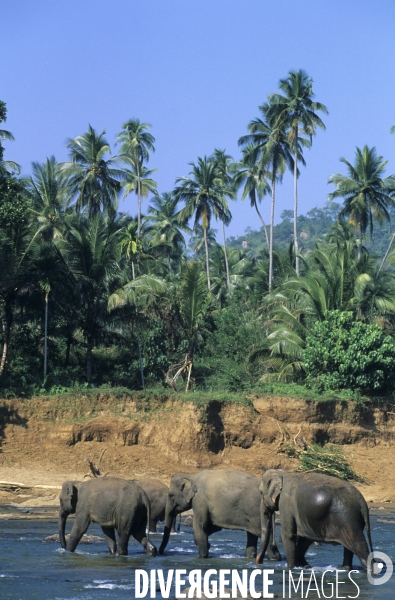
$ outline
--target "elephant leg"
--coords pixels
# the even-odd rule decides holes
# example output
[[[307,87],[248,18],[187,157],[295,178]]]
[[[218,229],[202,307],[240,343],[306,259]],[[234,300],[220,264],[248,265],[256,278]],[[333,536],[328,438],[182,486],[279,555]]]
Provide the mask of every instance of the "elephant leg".
[[[117,545],[115,536],[115,532],[114,528],[110,527],[106,527],[102,526],[102,530],[108,547],[110,552],[112,555],[116,554],[117,550]]]
[[[353,541],[352,548],[352,552],[357,555],[361,563],[364,572],[367,572],[367,561],[369,554],[369,552],[366,540],[362,530],[356,533]]]
[[[128,555],[128,545],[130,536],[130,532],[128,530],[127,534],[124,530],[120,531],[118,529],[118,554],[121,555]]]
[[[296,562],[295,566],[305,568],[311,568],[307,561],[305,557],[305,553],[308,549],[312,543],[312,540],[307,539],[299,536],[296,545]]]
[[[195,536],[195,534],[193,540],[195,545],[198,546],[198,542]],[[208,550],[210,549],[211,545],[207,540],[207,546]]]
[[[281,533],[282,531],[282,541],[289,569],[295,568],[296,564],[296,549],[297,539],[296,524],[293,519],[286,522],[285,523],[283,519]]]
[[[204,529],[201,525],[196,523],[194,518],[194,540],[196,545],[197,545],[200,558],[208,558],[209,548],[210,546],[208,540],[208,535]]]
[[[352,569],[353,556],[354,554],[353,552],[344,547],[343,560],[342,568],[347,569],[345,570],[351,571]]]
[[[149,541],[146,534],[146,523],[144,522],[142,526],[140,525],[138,529],[133,532],[133,537],[142,545],[146,552],[150,556],[157,556],[158,552],[154,544]]]
[[[67,543],[66,550],[72,552],[74,552],[82,537],[88,529],[90,522],[89,516],[87,514],[86,516],[78,515],[76,518],[71,531],[70,537]]]
[[[222,527],[210,524],[207,528],[206,531],[208,537],[209,537],[214,533],[220,532],[222,529]],[[210,550],[211,545],[209,541],[208,540],[207,547],[208,545],[208,550]]]
[[[256,558],[257,552],[257,547],[258,537],[255,535],[247,531],[247,539],[245,553],[245,557],[248,558]]]
[[[152,517],[151,517],[149,525],[149,532],[156,533],[157,531],[157,521],[153,520]]]
[[[182,517],[181,518],[181,513],[179,513],[178,517],[178,526],[177,523],[177,517],[174,519],[173,524],[172,531],[175,532],[180,532],[181,525],[181,521]]]

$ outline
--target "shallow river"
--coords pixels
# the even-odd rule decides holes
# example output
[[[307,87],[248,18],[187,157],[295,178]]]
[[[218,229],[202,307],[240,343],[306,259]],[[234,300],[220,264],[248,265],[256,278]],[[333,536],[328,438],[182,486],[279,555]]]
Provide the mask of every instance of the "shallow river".
[[[131,538],[128,557],[110,556],[104,541],[86,545],[79,545],[74,554],[65,552],[55,543],[43,543],[42,539],[57,532],[56,520],[0,520],[0,600],[119,600],[135,598],[134,583],[134,569],[163,569],[165,574],[170,569],[185,569],[189,572],[193,569],[247,569],[251,571],[256,568],[254,562],[244,558],[245,532],[222,531],[211,536],[211,559],[199,560],[193,540],[192,528],[182,527],[180,532],[171,535],[165,556],[149,559],[144,553],[141,546]],[[366,575],[361,572],[359,561],[355,559],[354,567],[360,571],[352,575],[360,589],[359,596],[356,586],[350,583],[339,585],[337,598],[351,596],[372,600],[393,600],[395,596],[395,573],[385,585],[374,586],[368,583]],[[375,549],[384,552],[393,558],[395,554],[395,525],[377,522],[377,518],[395,518],[386,511],[371,511],[372,538]],[[324,569],[339,569],[342,561],[342,546],[319,545],[311,548],[307,555],[319,581]],[[278,598],[289,597],[287,584],[285,597],[283,593],[283,570],[288,577],[285,560],[275,563],[265,561],[263,568],[275,568],[274,583],[268,590],[276,593]],[[88,530],[88,534],[103,535],[100,528],[93,523]],[[151,534],[152,540],[159,547],[162,534]],[[324,597],[320,589],[320,596],[314,591],[310,591],[308,598]],[[345,581],[348,576],[344,572],[339,575],[339,581]],[[323,589],[327,597],[331,597],[330,586]],[[294,569],[294,578],[299,577],[298,569]],[[161,594],[157,591],[156,598],[162,598]],[[174,597],[174,587],[169,597]],[[70,531],[71,519],[66,530]],[[301,596],[293,593],[292,598]],[[284,553],[279,543],[280,553]],[[337,597],[334,590],[332,597]]]

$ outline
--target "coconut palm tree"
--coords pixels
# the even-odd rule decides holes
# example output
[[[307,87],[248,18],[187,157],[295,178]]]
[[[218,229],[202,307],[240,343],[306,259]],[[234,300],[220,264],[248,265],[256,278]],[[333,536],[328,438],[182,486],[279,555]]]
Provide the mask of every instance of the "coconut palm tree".
[[[354,226],[355,231],[359,230],[359,239],[358,256],[361,257],[364,236],[368,228],[372,237],[374,220],[376,220],[381,224],[385,221],[390,221],[390,215],[387,207],[394,202],[395,192],[395,174],[383,179],[383,174],[388,161],[384,161],[382,156],[378,155],[375,147],[370,148],[366,145],[361,150],[357,146],[354,165],[343,157],[339,160],[347,166],[348,175],[334,174],[329,178],[328,183],[333,183],[337,189],[328,195],[329,200],[344,198],[344,206],[340,213],[339,217],[349,217],[349,222]]]
[[[321,119],[315,112],[320,111],[328,115],[328,109],[322,104],[313,100],[314,96],[312,88],[313,81],[303,69],[298,71],[290,71],[287,77],[280,80],[279,87],[283,94],[272,94],[268,96],[269,107],[268,118],[278,120],[284,123],[288,132],[288,137],[293,154],[294,196],[294,245],[296,268],[297,275],[299,275],[299,267],[297,221],[298,199],[297,187],[298,171],[298,163],[306,164],[301,151],[302,147],[311,148],[313,134],[314,136],[318,126],[325,131],[325,126]]]
[[[135,221],[131,221],[120,233],[119,237],[119,241],[121,252],[130,261],[132,269],[132,277],[133,281],[136,277],[135,272],[135,262],[142,253],[143,251],[143,245],[141,239],[138,238],[137,233],[137,224]]]
[[[44,296],[44,363],[43,374],[45,379],[47,375],[48,355],[49,306],[51,298],[51,306],[59,310],[59,304],[63,304],[67,295],[69,283],[67,269],[62,256],[57,250],[56,244],[51,240],[45,241],[35,237],[35,242],[30,244],[31,250],[32,276],[32,280],[35,284],[35,288],[39,293],[40,297]],[[73,321],[75,326],[77,319],[74,310]]]
[[[269,248],[269,239],[266,226],[258,207],[258,202],[261,202],[264,196],[270,192],[270,186],[266,179],[268,173],[258,161],[260,152],[259,148],[250,143],[242,149],[243,158],[240,162],[234,163],[233,168],[235,170],[234,183],[237,188],[241,187],[244,184],[242,195],[242,202],[248,195],[251,207],[255,208],[262,225],[265,235],[267,245]]]
[[[236,197],[236,190],[231,173],[232,170],[233,160],[231,156],[226,154],[226,150],[215,149],[211,158],[217,166],[219,176],[222,181],[224,189],[228,198],[233,199]],[[232,290],[230,280],[229,265],[226,244],[225,225],[229,225],[232,217],[229,210],[229,213],[221,217],[223,237],[224,255],[227,282],[229,297],[232,298]]]
[[[132,221],[120,231],[119,240],[119,246],[122,255],[126,257],[132,268],[132,280],[127,282],[121,287],[115,290],[110,296],[108,300],[108,308],[110,312],[118,308],[128,305],[134,306],[135,311],[140,375],[142,388],[145,388],[144,368],[142,357],[140,327],[138,316],[138,303],[140,299],[145,298],[151,299],[156,294],[166,290],[165,283],[159,278],[148,274],[136,275],[135,266],[135,260],[140,264],[141,258],[146,258],[142,237],[138,237],[137,232],[137,221]]]
[[[251,143],[256,147],[259,155],[259,165],[264,171],[270,166],[271,176],[271,214],[270,229],[269,252],[269,290],[271,290],[273,281],[273,242],[274,224],[275,194],[276,182],[281,181],[287,165],[293,171],[293,165],[292,150],[286,133],[285,124],[276,118],[271,112],[269,103],[265,103],[258,108],[262,113],[266,121],[259,118],[252,120],[248,126],[250,133],[241,137],[238,142],[240,146],[244,146]]]
[[[118,205],[118,197],[121,187],[120,183],[125,177],[124,171],[117,167],[120,163],[119,157],[105,159],[106,154],[110,153],[110,148],[105,137],[105,130],[99,134],[89,125],[88,132],[73,139],[69,138],[66,143],[70,152],[71,162],[62,163],[60,167],[67,180],[68,187],[71,197],[75,199],[77,212],[87,206],[89,215],[93,216],[102,209],[109,213],[114,213]]]
[[[13,161],[4,161],[4,149],[2,145],[2,140],[9,140],[13,141],[14,137],[11,132],[6,130],[0,129],[0,175],[6,176],[14,173],[19,175],[20,171],[20,166]],[[0,123],[6,121],[7,110],[5,102],[0,100]]]
[[[48,325],[50,299],[62,324],[57,330],[62,330],[66,338],[66,345],[65,366],[68,367],[71,344],[75,341],[74,332],[79,328],[79,319],[72,295],[73,287],[69,274],[64,255],[59,251],[59,244],[64,240],[69,228],[78,221],[78,215],[74,213],[70,204],[71,199],[65,175],[54,157],[53,155],[43,163],[32,163],[32,176],[25,180],[27,190],[31,203],[30,207],[32,236],[28,246],[31,251],[37,286],[44,294],[45,304],[44,339],[44,379],[47,373]]]
[[[153,198],[149,207],[147,221],[152,227],[151,234],[152,232],[151,245],[158,248],[162,248],[167,260],[168,271],[171,276],[172,273],[172,257],[179,259],[186,246],[186,244],[183,232],[191,233],[190,228],[186,225],[180,226],[178,215],[179,214],[178,207],[179,201],[171,192],[160,195]]]
[[[117,135],[118,143],[121,144],[120,151],[120,155],[125,162],[132,167],[132,172],[135,179],[135,186],[131,189],[135,189],[138,197],[138,236],[140,236],[141,230],[141,196],[144,195],[142,189],[142,177],[146,177],[154,171],[146,171],[145,175],[142,173],[143,163],[149,161],[149,153],[155,151],[154,143],[155,139],[148,131],[152,126],[147,123],[142,123],[136,117],[125,122],[122,126],[122,131]]]
[[[100,212],[96,212],[90,218],[82,216],[68,228],[67,236],[57,244],[67,266],[70,278],[73,282],[75,296],[82,313],[82,328],[87,343],[86,362],[86,378],[89,383],[92,377],[92,353],[100,332],[109,321],[108,300],[112,292],[116,290],[123,282],[119,237],[123,225],[122,218],[118,219]]]
[[[169,384],[175,388],[178,377],[183,373],[187,374],[186,392],[188,391],[190,382],[191,374],[193,368],[194,354],[199,340],[201,325],[206,312],[208,300],[208,292],[206,286],[206,279],[201,270],[201,265],[196,261],[188,261],[183,272],[181,282],[177,294],[180,313],[182,321],[182,327],[186,340],[188,350],[183,361],[170,367],[166,377]]]
[[[190,238],[188,247],[198,258],[205,254],[205,243],[204,230],[201,224],[197,224],[192,231],[192,234]],[[211,253],[211,249],[216,249],[219,244],[216,239],[217,235],[217,229],[210,228],[206,230],[206,237],[208,248]]]
[[[139,201],[138,226],[138,236],[140,236],[142,232],[142,226],[141,222],[142,218],[141,211],[141,198],[146,198],[150,193],[156,195],[157,193],[157,184],[151,177],[152,173],[156,171],[155,169],[151,170],[147,169],[144,165],[140,165],[137,170],[133,163],[130,168],[125,168],[125,179],[121,184],[124,191],[124,200],[133,190],[138,195]]]
[[[42,164],[35,162],[32,163],[32,176],[26,180],[26,187],[31,199],[31,212],[36,224],[36,230],[33,237],[33,240],[38,237],[45,241],[55,240],[62,237],[65,223],[67,219],[67,210],[70,198],[66,192],[66,183],[65,178],[58,165],[53,155]]]
[[[242,274],[244,265],[243,260],[242,251],[238,249],[226,249],[229,272],[229,279],[225,268],[224,273],[225,259],[225,248],[219,245],[211,252],[210,260],[211,284],[211,292],[218,301],[221,308],[224,306],[227,298],[232,298],[233,291],[238,285],[242,285],[243,281],[243,276]]]
[[[31,282],[32,278],[31,256],[27,250],[31,236],[30,225],[27,218],[29,211],[29,204],[27,200],[25,187],[23,182],[13,177],[0,177],[0,274],[0,318],[3,336],[3,349],[0,364],[0,376],[3,374],[6,364],[12,326],[14,321],[14,315],[21,288]]]
[[[192,169],[190,173],[191,177],[180,177],[175,182],[179,184],[175,189],[174,193],[176,198],[181,201],[185,202],[185,207],[179,212],[179,222],[183,224],[187,223],[190,218],[194,216],[194,229],[201,220],[203,229],[206,260],[206,269],[208,290],[210,290],[209,256],[207,238],[207,233],[213,216],[221,220],[226,221],[230,219],[230,213],[226,197],[228,193],[223,182],[219,175],[216,163],[207,157],[201,158],[199,156],[197,164],[191,163]]]

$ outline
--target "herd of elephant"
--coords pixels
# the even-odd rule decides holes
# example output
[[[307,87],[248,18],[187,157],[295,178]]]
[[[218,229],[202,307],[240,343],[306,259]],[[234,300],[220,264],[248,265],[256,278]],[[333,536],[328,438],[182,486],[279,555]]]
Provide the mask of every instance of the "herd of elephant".
[[[131,534],[141,544],[149,556],[157,556],[157,549],[149,538],[149,531],[156,531],[156,522],[164,520],[164,531],[159,553],[164,554],[177,515],[193,508],[194,540],[201,558],[207,558],[210,546],[208,537],[221,529],[244,530],[247,535],[245,556],[261,564],[266,552],[268,560],[282,560],[275,539],[275,511],[281,511],[281,538],[288,566],[310,568],[304,555],[313,541],[340,544],[344,549],[342,569],[352,570],[353,554],[357,555],[365,572],[369,551],[364,532],[365,526],[371,553],[373,552],[371,539],[368,507],[361,493],[350,483],[333,477],[314,473],[297,473],[274,469],[266,470],[261,478],[233,469],[201,470],[197,474],[177,473],[173,476],[169,487],[156,479],[127,480],[114,477],[104,477],[82,482],[66,481],[60,494],[59,535],[61,546],[68,551],[74,551],[92,521],[100,525],[111,554],[126,555]],[[66,544],[65,528],[68,515],[75,513],[75,519],[69,539]],[[258,537],[261,543],[257,552]],[[118,535],[118,543],[115,536],[115,529]]]

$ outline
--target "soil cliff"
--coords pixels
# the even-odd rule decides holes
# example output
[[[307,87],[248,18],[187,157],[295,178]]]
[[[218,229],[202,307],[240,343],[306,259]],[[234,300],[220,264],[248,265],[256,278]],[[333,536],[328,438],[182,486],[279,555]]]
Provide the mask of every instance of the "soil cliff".
[[[382,503],[395,500],[395,407],[393,402],[376,400],[363,405],[348,401],[308,402],[302,399],[269,396],[265,397],[251,396],[242,402],[209,400],[200,403],[194,400],[179,400],[170,395],[117,395],[97,393],[86,395],[0,401],[0,480],[16,480],[24,484],[52,482],[56,486],[69,477],[82,478],[88,471],[87,457],[96,462],[102,450],[107,448],[101,463],[102,472],[129,478],[155,476],[167,483],[175,471],[195,472],[204,468],[235,467],[259,476],[263,470],[272,467],[294,468],[300,463],[280,451],[285,443],[295,444],[303,440],[340,444],[356,472],[370,483],[358,486],[368,500]]]

